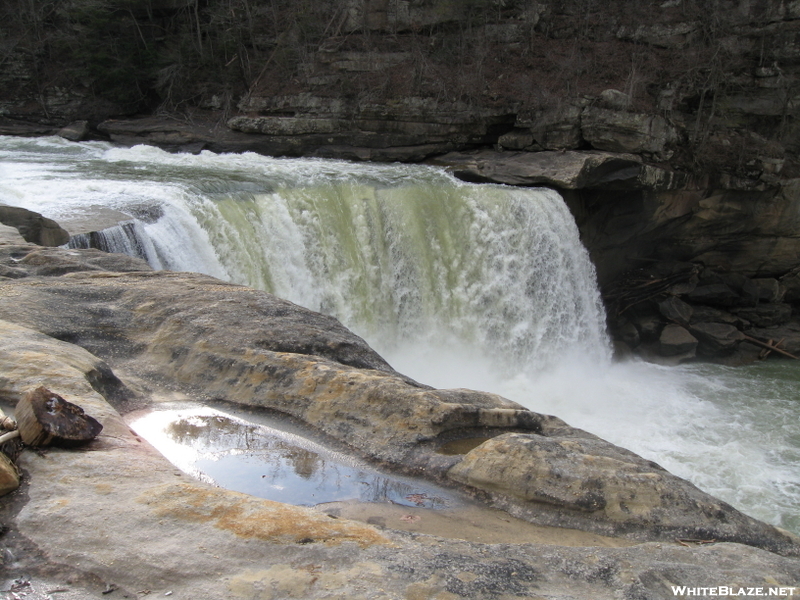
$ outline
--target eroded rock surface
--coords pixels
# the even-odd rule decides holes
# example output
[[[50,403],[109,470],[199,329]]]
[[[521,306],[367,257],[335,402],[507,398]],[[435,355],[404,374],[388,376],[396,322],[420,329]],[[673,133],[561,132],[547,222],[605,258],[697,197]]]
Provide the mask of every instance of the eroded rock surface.
[[[225,400],[272,410],[297,418],[365,456],[436,479],[450,479],[492,496],[494,500],[536,523],[576,528],[640,540],[670,540],[678,536],[743,542],[787,554],[798,554],[798,548],[789,536],[745,516],[649,462],[550,416],[537,414],[496,395],[466,390],[434,390],[398,374],[361,340],[332,319],[250,288],[225,283],[204,275],[140,270],[142,261],[87,250],[41,250],[34,246],[5,246],[0,254],[28,275],[0,282],[0,317],[16,325],[5,325],[5,338],[13,340],[23,326],[39,332],[29,341],[12,344],[16,351],[36,352],[36,335],[60,339],[53,354],[82,374],[85,393],[94,398],[104,392],[122,407],[134,396],[108,371],[118,368],[136,379],[140,397],[165,389],[180,389],[193,396]],[[492,438],[465,455],[440,455],[435,449],[453,440],[480,436]],[[36,377],[23,369],[10,380],[19,387]],[[58,266],[70,261],[70,269],[45,269],[49,261]],[[126,272],[99,270],[105,265],[130,269]],[[69,390],[51,389],[72,401]],[[87,352],[104,359],[110,368]]]
[[[109,589],[127,595],[150,593],[203,600],[221,598],[499,598],[536,596],[558,598],[674,598],[670,585],[792,585],[800,575],[798,560],[734,542],[690,549],[673,543],[674,535],[745,541],[793,556],[799,548],[789,536],[742,515],[637,456],[547,416],[535,414],[497,396],[462,390],[431,390],[396,373],[361,341],[336,322],[265,294],[198,275],[135,270],[142,262],[89,251],[42,250],[34,246],[3,246],[3,263],[15,262],[26,276],[0,281],[0,400],[12,404],[30,387],[43,384],[83,408],[103,424],[103,432],[82,451],[51,449],[45,454],[22,453],[23,487],[9,495],[2,511],[12,528],[5,538],[4,564],[9,574],[28,573],[28,593],[60,588],[67,598],[104,598]],[[424,468],[426,475],[463,481],[528,518],[563,525],[580,523],[651,542],[628,548],[488,545],[396,532],[207,486],[181,473],[131,431],[107,400],[121,408],[158,390],[179,390],[274,409],[300,418],[360,452],[399,466]],[[493,438],[464,455],[442,456],[431,451],[440,442],[477,430]],[[41,271],[48,257],[58,266],[69,260],[74,268]],[[114,374],[117,369],[133,382],[134,392]],[[128,272],[99,270],[103,265],[129,268]],[[672,528],[669,510],[684,526]]]

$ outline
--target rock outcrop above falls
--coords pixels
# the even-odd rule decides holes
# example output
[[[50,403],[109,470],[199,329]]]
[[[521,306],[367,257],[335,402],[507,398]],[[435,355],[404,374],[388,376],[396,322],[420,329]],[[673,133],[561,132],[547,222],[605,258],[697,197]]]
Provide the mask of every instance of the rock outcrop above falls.
[[[281,597],[289,581],[300,597],[323,597],[331,587],[352,597],[369,597],[362,586],[373,580],[392,593],[451,594],[455,597],[494,598],[504,594],[553,593],[560,597],[612,597],[621,590],[640,590],[650,598],[673,597],[666,581],[704,581],[719,569],[715,562],[725,555],[730,580],[791,582],[800,572],[800,546],[794,537],[748,517],[649,462],[552,417],[535,413],[498,396],[466,390],[435,390],[398,374],[361,340],[333,320],[261,292],[195,274],[150,271],[141,260],[89,250],[46,249],[30,245],[0,244],[0,262],[12,275],[0,279],[0,398],[12,404],[30,387],[42,384],[97,418],[105,429],[85,451],[52,450],[46,455],[23,453],[24,487],[9,496],[14,534],[28,540],[29,564],[52,565],[39,571],[44,581],[64,562],[84,589],[113,584],[125,590],[179,590],[194,597]],[[294,417],[358,454],[396,469],[458,486],[533,523],[575,528],[639,541],[635,549],[573,549],[530,546],[491,546],[409,536],[213,488],[179,474],[126,427],[117,413],[149,403],[156,396],[180,391],[197,398],[221,399]],[[441,445],[462,439],[490,438],[462,454],[438,454]],[[673,545],[676,537],[718,541],[716,546],[696,549]],[[298,578],[298,564],[315,563],[316,580]],[[600,579],[595,570],[617,564]]]

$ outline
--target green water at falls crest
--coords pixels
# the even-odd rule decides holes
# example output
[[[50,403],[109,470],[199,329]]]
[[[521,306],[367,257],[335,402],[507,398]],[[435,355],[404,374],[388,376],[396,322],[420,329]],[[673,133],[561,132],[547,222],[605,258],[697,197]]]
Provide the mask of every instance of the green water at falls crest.
[[[435,185],[409,185],[387,188],[347,182],[324,186],[279,189],[272,194],[230,193],[191,207],[191,211],[214,245],[221,264],[232,280],[265,289],[310,308],[333,315],[368,339],[378,339],[384,348],[411,339],[419,342],[460,343],[491,349],[519,365],[558,354],[565,349],[606,352],[603,314],[588,257],[580,244],[572,218],[559,196],[550,190],[518,190],[493,186]]]

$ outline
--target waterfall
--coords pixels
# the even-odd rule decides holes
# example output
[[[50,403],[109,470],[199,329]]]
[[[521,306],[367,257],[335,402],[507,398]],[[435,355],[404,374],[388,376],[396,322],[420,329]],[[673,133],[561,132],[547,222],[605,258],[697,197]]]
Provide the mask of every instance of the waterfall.
[[[313,310],[333,315],[388,355],[413,345],[419,348],[466,348],[490,359],[496,369],[545,368],[567,354],[586,354],[606,360],[609,354],[602,307],[592,267],[572,217],[559,193],[548,189],[529,189],[461,183],[437,169],[404,166],[406,177],[398,177],[390,168],[323,161],[290,162],[262,158],[273,171],[260,182],[263,190],[254,190],[252,182],[226,181],[216,173],[216,182],[184,182],[181,198],[164,207],[152,224],[133,220],[93,234],[73,237],[72,247],[92,246],[145,258],[155,268],[202,271],[270,292]],[[206,261],[198,263],[198,252],[180,252],[199,243],[204,243]]]
[[[0,138],[0,202],[38,211],[71,231],[92,231],[85,226],[105,210],[119,224],[72,242],[142,256],[156,268],[194,271],[267,290],[309,308],[334,315],[367,341],[399,371],[436,387],[466,387],[499,393],[536,411],[552,414],[654,461],[752,515],[800,534],[800,449],[794,425],[800,418],[797,390],[800,370],[788,361],[772,361],[742,369],[697,364],[670,369],[640,362],[610,363],[602,309],[592,267],[564,201],[553,191],[460,183],[440,169],[421,166],[356,164],[338,161],[275,159],[254,155],[172,155],[151,147],[118,148],[99,142],[75,144],[56,138]]]
[[[145,231],[140,221],[134,219],[122,222],[115,226],[98,231],[77,234],[71,237],[67,245],[70,248],[85,249],[94,248],[113,253],[120,253],[143,259],[155,269],[164,269],[163,264],[159,257],[154,245]]]

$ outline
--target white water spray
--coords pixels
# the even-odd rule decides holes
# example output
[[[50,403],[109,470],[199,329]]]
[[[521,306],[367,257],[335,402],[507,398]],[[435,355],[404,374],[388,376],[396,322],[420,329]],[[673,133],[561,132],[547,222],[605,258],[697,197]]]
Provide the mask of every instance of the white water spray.
[[[497,392],[537,411],[553,414],[653,460],[755,516],[800,532],[800,439],[789,425],[799,420],[797,370],[727,369],[707,365],[667,369],[641,363],[611,364],[602,310],[590,263],[563,200],[552,191],[463,184],[435,168],[360,164],[315,160],[281,160],[252,155],[171,155],[150,147],[123,149],[100,143],[72,144],[57,139],[27,140],[0,138],[0,202],[34,209],[68,226],[108,208],[136,217],[126,231],[103,231],[109,243],[143,256],[156,268],[197,271],[271,291],[304,306],[334,315],[366,339],[400,371],[437,387],[469,387]]]

